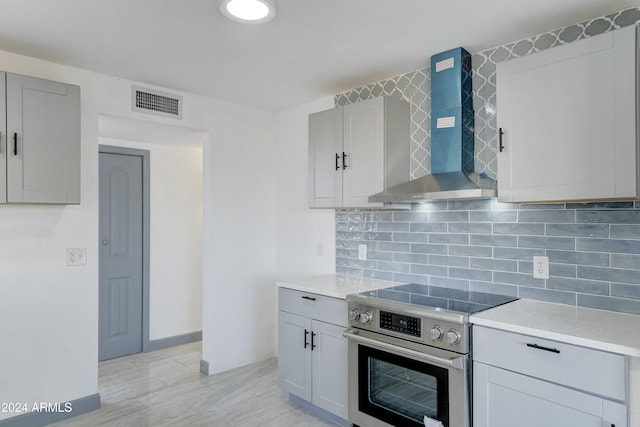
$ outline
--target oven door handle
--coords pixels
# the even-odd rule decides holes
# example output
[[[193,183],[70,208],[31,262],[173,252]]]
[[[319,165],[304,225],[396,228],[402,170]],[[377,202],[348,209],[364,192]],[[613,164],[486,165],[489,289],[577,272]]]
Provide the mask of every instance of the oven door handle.
[[[401,347],[358,335],[351,330],[347,330],[342,333],[344,337],[358,343],[380,348],[381,349],[422,361],[460,370],[464,370],[464,358],[463,356],[452,359],[448,359],[423,353],[418,351]]]

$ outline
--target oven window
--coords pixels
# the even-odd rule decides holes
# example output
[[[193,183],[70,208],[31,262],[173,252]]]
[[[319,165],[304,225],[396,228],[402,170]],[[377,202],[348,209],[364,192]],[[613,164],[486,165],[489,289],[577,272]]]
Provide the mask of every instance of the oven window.
[[[359,407],[360,411],[393,425],[412,426],[424,426],[424,416],[440,421],[445,427],[449,426],[448,381],[448,370],[444,368],[364,346],[359,345]]]

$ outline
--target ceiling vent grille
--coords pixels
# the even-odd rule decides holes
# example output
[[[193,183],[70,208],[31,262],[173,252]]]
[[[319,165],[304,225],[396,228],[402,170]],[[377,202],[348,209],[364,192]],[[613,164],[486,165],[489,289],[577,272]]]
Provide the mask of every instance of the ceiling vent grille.
[[[140,112],[147,113],[180,119],[182,119],[182,97],[150,89],[132,86],[132,110]]]

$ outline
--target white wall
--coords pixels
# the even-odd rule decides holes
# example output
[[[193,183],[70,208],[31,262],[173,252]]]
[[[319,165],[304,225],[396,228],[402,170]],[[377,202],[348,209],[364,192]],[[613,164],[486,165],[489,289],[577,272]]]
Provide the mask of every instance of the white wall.
[[[211,212],[211,218],[205,225],[205,256],[204,281],[210,285],[203,290],[204,324],[203,335],[207,344],[203,346],[203,359],[209,363],[210,374],[275,355],[275,324],[272,314],[275,301],[273,294],[275,275],[275,206],[276,202],[275,115],[247,115],[239,112],[220,118],[226,121],[210,141],[211,153],[205,152],[205,159],[210,160],[209,169],[205,168],[205,212]]]
[[[271,113],[230,103],[183,93],[184,105],[182,122],[130,112],[131,86],[133,82],[0,51],[0,69],[80,85],[82,90],[82,204],[77,206],[0,206],[0,402],[64,402],[97,393],[98,303],[98,174],[98,115],[103,114],[199,129],[208,134],[203,153],[204,196],[203,213],[203,356],[213,372],[275,355],[272,288],[275,277],[275,116]],[[68,268],[64,264],[64,250],[68,247],[87,247],[88,266]],[[15,414],[1,413],[0,420]]]
[[[284,110],[277,115],[278,128],[277,149],[279,166],[277,172],[277,228],[276,267],[278,280],[313,275],[335,273],[335,209],[309,209],[308,203],[308,114],[334,107],[333,96],[315,102]],[[322,253],[318,256],[318,245]]]
[[[121,140],[99,138],[99,144],[148,150],[150,154],[150,301],[149,317],[150,340],[160,339],[202,330],[202,207],[202,147],[176,140],[171,144]]]

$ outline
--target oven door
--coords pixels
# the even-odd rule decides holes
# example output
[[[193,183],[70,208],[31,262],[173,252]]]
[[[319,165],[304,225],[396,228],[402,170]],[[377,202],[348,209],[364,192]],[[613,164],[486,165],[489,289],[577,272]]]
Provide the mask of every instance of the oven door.
[[[416,426],[451,427],[470,427],[470,403],[468,381],[469,367],[468,356],[361,330],[348,330],[343,335],[349,339],[348,355],[349,359],[349,421],[360,427]]]

